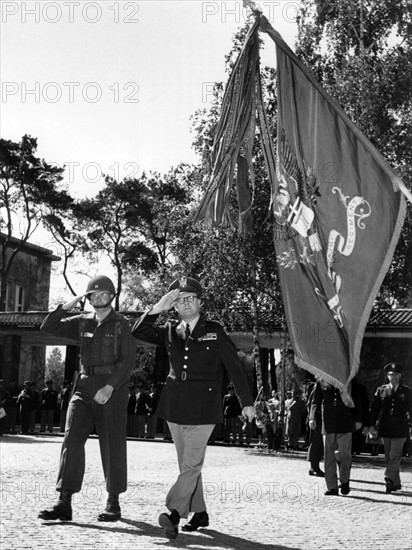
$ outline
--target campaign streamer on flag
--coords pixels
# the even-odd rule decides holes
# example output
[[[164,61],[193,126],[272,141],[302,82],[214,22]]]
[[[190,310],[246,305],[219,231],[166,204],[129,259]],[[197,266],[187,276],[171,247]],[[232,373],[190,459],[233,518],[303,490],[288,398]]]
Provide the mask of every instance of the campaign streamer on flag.
[[[216,132],[211,156],[212,172],[207,190],[202,199],[195,218],[214,223],[222,223],[236,227],[241,231],[249,231],[251,223],[251,206],[253,201],[254,175],[252,169],[252,150],[254,141],[256,125],[257,95],[259,76],[259,68],[258,19],[249,30],[243,48],[236,61],[225,89],[219,122]],[[229,208],[230,191],[236,182],[237,199],[239,208],[238,221],[235,220]],[[252,194],[249,188],[249,175],[252,186]]]
[[[341,389],[348,403],[347,386],[358,370],[361,344],[373,303],[391,261],[402,227],[406,211],[406,201],[399,189],[401,182],[377,150],[326,93],[309,70],[301,63],[281,37],[262,15],[260,27],[275,41],[277,60],[278,122],[276,179],[273,203],[275,245],[288,330],[293,344],[297,364]]]

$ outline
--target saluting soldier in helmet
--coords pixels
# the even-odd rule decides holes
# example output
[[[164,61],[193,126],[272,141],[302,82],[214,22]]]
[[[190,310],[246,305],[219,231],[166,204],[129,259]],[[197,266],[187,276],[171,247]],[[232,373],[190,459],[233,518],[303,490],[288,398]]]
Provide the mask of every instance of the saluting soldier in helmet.
[[[98,516],[98,521],[116,521],[121,517],[119,494],[127,490],[126,435],[128,385],[135,358],[135,346],[127,320],[113,310],[111,303],[116,294],[114,284],[107,276],[97,275],[89,281],[85,293],[58,307],[47,316],[41,326],[41,331],[80,342],[80,359],[79,374],[68,409],[56,489],[59,493],[58,501],[52,509],[40,511],[39,518],[47,520],[72,520],[71,494],[81,491],[85,465],[85,444],[94,426],[97,428],[108,497],[105,511]],[[83,297],[87,297],[94,309],[94,313],[87,313],[71,316],[67,315]]]

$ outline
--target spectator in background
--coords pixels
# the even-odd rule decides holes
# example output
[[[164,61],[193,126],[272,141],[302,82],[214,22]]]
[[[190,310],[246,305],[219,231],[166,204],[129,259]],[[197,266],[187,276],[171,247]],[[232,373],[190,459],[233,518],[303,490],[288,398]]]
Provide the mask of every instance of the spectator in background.
[[[135,386],[131,384],[129,387],[129,392],[127,408],[127,436],[131,437],[135,437],[136,430],[135,423],[136,425],[135,419],[136,420],[135,416],[136,402],[136,393]]]
[[[410,387],[400,384],[403,368],[401,364],[393,362],[386,365],[384,371],[389,383],[378,387],[374,396],[371,409],[371,423],[370,432],[373,437],[379,436],[383,438],[386,465],[384,476],[387,494],[401,489],[400,466],[404,444],[408,435],[409,425],[412,419],[412,393]]]
[[[135,413],[137,422],[137,438],[144,438],[146,434],[147,409],[149,402],[149,398],[148,393],[142,384],[137,384],[136,399]]]
[[[352,454],[356,455],[360,455],[364,448],[365,438],[368,432],[368,427],[370,426],[369,413],[369,400],[366,386],[358,381],[359,380],[355,377],[351,383],[357,386],[357,391],[359,396],[361,411],[361,417],[362,427],[353,433],[352,442]]]
[[[7,390],[4,385],[4,382],[1,378],[0,383],[0,408],[3,408],[5,413],[7,414],[6,411],[7,403],[9,402],[10,396]],[[0,436],[3,436],[4,432],[5,416],[0,417]]]
[[[316,384],[310,412],[309,426],[313,430],[317,428],[318,409],[322,410],[322,431],[324,442],[324,457],[325,479],[327,487],[325,495],[339,495],[338,486],[337,465],[339,470],[340,488],[342,496],[350,493],[350,475],[352,460],[352,433],[361,427],[362,412],[358,395],[356,389],[356,385],[351,384],[351,393],[354,407],[349,407],[343,402],[340,390],[332,386],[323,380],[319,380]]]
[[[292,397],[285,402],[286,428],[286,433],[288,437],[288,447],[293,450],[298,450],[299,438],[302,434],[302,425],[303,427],[306,416],[306,411],[305,404],[300,395],[301,394],[300,390],[294,389],[292,393]]]
[[[147,409],[147,433],[146,438],[150,439],[154,439],[156,434],[157,420],[157,416],[156,411],[160,396],[156,385],[152,384],[149,391]]]
[[[17,399],[20,392],[17,383],[16,379],[10,379],[7,389],[9,396],[9,400],[6,407],[5,428],[11,433],[16,433],[16,426],[18,410],[19,406],[17,403]]]
[[[242,411],[240,403],[235,391],[234,386],[230,384],[227,388],[228,393],[224,396],[223,401],[224,430],[224,442],[236,444],[237,439],[239,419],[238,418]]]
[[[282,441],[282,430],[280,426],[280,419],[281,407],[280,401],[277,397],[275,391],[273,390],[270,398],[267,403],[267,408],[269,416],[269,425],[267,433],[268,437],[268,448],[269,452],[276,451],[276,452],[280,450]]]
[[[311,476],[324,477],[325,475],[320,466],[320,462],[322,459],[324,448],[321,427],[322,429],[322,421],[321,408],[317,406],[316,410],[315,423],[309,423],[309,443],[307,459],[310,463],[309,475]],[[307,414],[310,419],[310,412],[316,388],[316,384],[314,384],[307,401]]]
[[[46,380],[46,388],[43,389],[41,393],[41,421],[40,432],[44,433],[46,428],[46,423],[49,433],[53,433],[54,417],[54,413],[57,406],[58,395],[56,390],[53,387],[53,380]]]
[[[70,399],[70,383],[65,379],[63,383],[63,387],[59,393],[60,415],[60,424],[59,429],[60,433],[65,432],[65,427],[68,407]]]
[[[40,397],[37,388],[36,382],[31,382],[30,388],[32,393],[32,406],[30,416],[30,426],[29,430],[30,434],[35,432],[36,422],[37,413],[39,409]]]
[[[30,381],[25,381],[23,388],[19,395],[18,394],[17,402],[20,411],[21,429],[20,433],[26,435],[29,433],[30,423],[30,418],[32,407],[32,401],[33,395],[30,388]]]
[[[265,395],[262,387],[259,392],[254,404],[256,412],[255,417],[255,421],[256,429],[258,437],[258,442],[257,446],[261,448],[265,447],[266,443],[267,431],[267,427],[270,422],[269,419],[269,415],[266,403]]]

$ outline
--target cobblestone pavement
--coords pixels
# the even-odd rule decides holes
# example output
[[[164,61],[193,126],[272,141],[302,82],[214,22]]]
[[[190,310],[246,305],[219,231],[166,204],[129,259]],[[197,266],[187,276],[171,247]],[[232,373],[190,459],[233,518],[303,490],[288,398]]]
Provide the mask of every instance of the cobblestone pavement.
[[[97,438],[91,437],[86,446],[86,473],[82,492],[73,497],[73,522],[45,522],[37,518],[38,511],[52,505],[57,500],[54,487],[62,438],[55,436],[29,436],[5,435],[0,442],[0,462],[1,470],[0,489],[1,549],[12,549],[145,550],[171,548],[210,550],[230,549],[243,550],[296,550],[381,549],[410,550],[412,546],[412,484],[411,459],[404,459],[401,472],[403,491],[385,495],[383,479],[383,457],[360,456],[355,458],[352,471],[351,493],[347,496],[324,497],[324,480],[308,476],[308,466],[303,453],[273,455],[256,449],[214,445],[208,447],[204,469],[204,483],[210,520],[210,527],[195,533],[181,532],[175,541],[166,540],[157,522],[159,513],[165,511],[164,501],[167,490],[178,474],[174,446],[169,442],[128,440],[129,490],[121,496],[122,520],[112,524],[98,522],[96,516],[104,507],[106,497]]]

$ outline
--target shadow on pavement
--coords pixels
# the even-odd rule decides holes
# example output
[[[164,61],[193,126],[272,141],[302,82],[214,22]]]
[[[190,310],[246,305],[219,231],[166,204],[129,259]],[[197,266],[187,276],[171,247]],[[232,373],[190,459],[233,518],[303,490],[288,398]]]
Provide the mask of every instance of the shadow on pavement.
[[[212,548],[216,547],[236,550],[240,548],[243,550],[302,550],[301,548],[288,546],[278,545],[271,543],[265,544],[243,538],[233,536],[210,529],[203,529],[195,533],[190,533],[180,532],[176,540],[169,540],[164,537],[164,532],[162,528],[145,522],[128,520],[123,518],[115,524],[93,524],[81,523],[73,521],[67,522],[42,522],[43,526],[57,527],[70,525],[87,529],[92,529],[100,531],[108,531],[119,534],[152,537],[164,539],[164,544],[170,547],[185,547],[192,544],[196,544],[196,548]],[[131,527],[119,527],[119,524],[124,524]]]
[[[55,434],[38,434],[7,434],[1,438],[1,442],[2,446],[6,446],[8,443],[13,444],[17,443],[26,444],[30,444],[34,443],[38,444],[45,443],[56,443],[60,445],[62,444],[62,437],[54,437]]]
[[[379,482],[371,480],[365,480],[355,479],[351,477],[350,481],[353,482],[365,484],[380,485],[384,486],[386,485],[382,482]]]
[[[375,499],[375,498],[364,496],[359,496],[351,495],[345,498],[348,498],[370,502],[382,504],[390,504],[395,506],[399,505],[404,506],[411,506],[410,497],[412,496],[412,492],[393,493],[398,496],[402,496],[405,501],[401,502],[391,499],[389,495],[387,500],[382,499],[382,491],[374,491],[366,489],[362,490],[357,488],[356,491],[361,492],[370,493],[380,495],[380,498]]]
[[[253,550],[302,550],[298,548],[270,543],[265,544],[243,538],[232,536],[223,532],[219,532],[215,530],[206,528],[192,534],[190,533],[180,532],[176,540],[171,541],[165,540],[171,546],[185,546],[189,544],[195,544],[197,548],[211,548],[215,547],[232,549]],[[164,531],[159,527],[142,522],[123,519],[121,521],[142,530],[145,536],[164,537]]]

